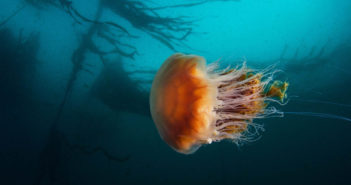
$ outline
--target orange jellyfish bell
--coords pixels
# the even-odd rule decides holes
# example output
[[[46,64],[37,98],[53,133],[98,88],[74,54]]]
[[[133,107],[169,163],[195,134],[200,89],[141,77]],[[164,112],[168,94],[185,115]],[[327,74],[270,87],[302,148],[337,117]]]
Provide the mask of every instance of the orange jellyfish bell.
[[[218,72],[215,65],[206,66],[206,62],[204,58],[196,55],[186,55],[178,53],[169,57],[163,64],[157,73],[152,84],[150,99],[150,106],[152,117],[163,140],[175,150],[181,153],[188,154],[195,152],[202,145],[225,139],[230,139],[236,143],[250,139],[253,133],[249,128],[257,128],[259,125],[252,123],[254,118],[260,118],[272,114],[279,113],[276,109],[271,107],[267,108],[267,101],[277,101],[272,98],[277,97],[283,101],[288,84],[285,82],[275,81],[271,83],[273,72],[269,73],[265,71],[256,73],[244,66],[239,69],[227,69]]]

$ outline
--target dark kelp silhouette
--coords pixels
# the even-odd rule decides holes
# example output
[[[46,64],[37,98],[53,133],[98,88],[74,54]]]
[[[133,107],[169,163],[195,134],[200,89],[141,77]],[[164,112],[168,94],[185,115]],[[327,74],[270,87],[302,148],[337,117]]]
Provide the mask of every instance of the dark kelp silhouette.
[[[40,47],[40,33],[32,33],[27,36],[24,36],[21,31],[17,37],[10,29],[4,28],[0,28],[0,101],[0,135],[1,139],[0,144],[2,148],[1,154],[2,164],[7,157],[3,158],[4,154],[11,156],[19,156],[16,158],[12,158],[10,162],[11,166],[2,165],[2,169],[11,171],[11,168],[16,165],[18,158],[26,158],[27,154],[23,147],[19,147],[18,143],[23,143],[28,144],[27,137],[28,129],[34,125],[30,124],[38,121],[33,113],[38,109],[38,103],[35,101],[33,96],[35,95],[33,86],[36,79],[36,73],[38,65],[41,62],[36,58]],[[3,173],[3,181],[10,178]],[[16,172],[22,170],[16,169]]]
[[[288,45],[285,45],[280,55],[280,57],[272,60],[256,62],[252,61],[249,63],[262,64],[276,64],[278,68],[282,70],[284,75],[292,85],[289,87],[290,95],[303,96],[305,99],[310,98],[328,98],[327,93],[337,92],[342,86],[342,84],[348,83],[349,79],[348,77],[351,73],[348,69],[350,68],[351,52],[350,42],[346,42],[333,47],[331,45],[331,41],[327,40],[322,46],[314,46],[309,49],[301,47],[294,49],[290,49]],[[325,76],[321,76],[321,74],[325,74]]]
[[[184,42],[191,33],[193,33],[194,20],[189,20],[189,17],[184,16],[172,17],[161,16],[157,11],[162,9],[173,8],[181,8],[197,6],[217,1],[228,2],[236,2],[239,0],[205,0],[189,3],[166,6],[158,7],[149,7],[144,1],[120,0],[100,0],[98,6],[102,5],[104,9],[108,9],[117,15],[123,18],[136,28],[145,32],[158,41],[170,49],[176,52],[176,46],[180,46],[187,47]],[[60,8],[69,14],[77,23],[81,24],[84,22],[106,26],[114,27],[120,32],[131,38],[137,38],[137,36],[133,36],[125,27],[115,22],[91,19],[81,14],[74,6],[73,1],[65,0],[25,0],[27,3],[40,8],[51,5]]]
[[[125,71],[122,65],[122,58],[118,58],[110,62],[106,62],[106,64],[102,70],[99,76],[95,82],[92,88],[92,93],[113,110],[120,112],[125,111],[142,115],[150,117],[148,100],[149,98],[149,92],[141,90],[138,86],[138,81],[130,79],[128,72]],[[144,73],[141,70],[140,73]]]
[[[71,60],[73,64],[73,68],[71,72],[67,83],[66,88],[63,99],[59,105],[57,113],[53,123],[50,128],[49,138],[46,145],[41,153],[39,174],[34,184],[41,184],[47,175],[50,184],[58,183],[57,172],[57,168],[61,161],[61,155],[62,147],[65,147],[73,151],[78,151],[85,154],[92,154],[97,152],[101,152],[104,156],[112,161],[119,162],[124,162],[130,159],[130,155],[119,157],[114,155],[110,153],[105,149],[101,147],[92,147],[75,144],[71,144],[64,134],[59,131],[58,126],[64,110],[64,107],[68,100],[68,98],[72,91],[73,85],[76,79],[78,74],[83,68],[83,63],[85,60],[85,53],[90,52],[97,54],[103,61],[103,56],[107,53],[102,51],[93,43],[92,38],[97,31],[100,25],[93,24],[88,30],[87,33],[82,36],[82,39],[77,49],[73,53]],[[101,15],[101,8],[99,8],[96,14],[97,21]]]
[[[287,72],[298,72],[305,71],[311,69],[315,69],[320,67],[324,65],[330,61],[330,57],[332,57],[333,56],[328,56],[326,52],[326,48],[330,45],[328,40],[320,49],[319,47],[319,51],[315,51],[318,49],[317,46],[313,46],[307,54],[303,56],[300,55],[300,48],[296,49],[294,54],[291,58],[286,57],[286,54],[288,47],[286,44],[282,52],[279,60],[284,66],[284,70]]]
[[[25,8],[25,4],[23,4],[17,8],[11,15],[4,19],[5,20],[0,21],[0,28],[6,24],[8,22],[20,12]]]
[[[32,84],[36,70],[38,62],[37,55],[40,45],[40,33],[32,33],[27,37],[23,37],[21,31],[17,39],[10,30],[6,28],[2,28],[0,31],[0,84],[1,88],[0,95],[2,102],[1,111],[5,111],[7,112],[13,110],[11,107],[15,108],[19,106],[24,104],[29,101],[32,94]]]
[[[141,30],[145,32],[160,42],[173,51],[177,51],[175,46],[186,46],[184,42],[187,38],[193,31],[194,21],[185,16],[171,17],[163,17],[156,11],[168,8],[191,7],[217,1],[211,1],[207,0],[203,1],[199,1],[194,3],[188,3],[168,6],[158,7],[148,7],[147,4],[142,1],[118,0],[120,1],[110,0],[101,0],[102,4],[116,14],[125,19],[130,23],[136,28]]]

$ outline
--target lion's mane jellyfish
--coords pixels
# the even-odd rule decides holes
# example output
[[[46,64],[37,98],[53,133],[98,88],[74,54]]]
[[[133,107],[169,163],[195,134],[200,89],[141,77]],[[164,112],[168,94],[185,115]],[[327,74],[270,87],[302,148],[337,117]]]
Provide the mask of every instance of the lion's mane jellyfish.
[[[272,69],[268,69],[260,71],[256,71],[249,69],[244,65],[233,69],[229,68],[222,70],[218,70],[216,64],[206,66],[206,62],[204,58],[196,55],[186,55],[178,53],[169,57],[163,64],[157,73],[153,82],[150,97],[150,105],[152,117],[161,136],[167,144],[180,153],[189,154],[195,152],[201,145],[223,140],[228,139],[238,144],[244,141],[249,141],[257,137],[257,130],[263,126],[253,123],[254,118],[261,118],[281,113],[274,108],[267,105],[271,101],[281,102],[285,97],[285,92],[289,83],[278,81],[273,81],[273,74]]]

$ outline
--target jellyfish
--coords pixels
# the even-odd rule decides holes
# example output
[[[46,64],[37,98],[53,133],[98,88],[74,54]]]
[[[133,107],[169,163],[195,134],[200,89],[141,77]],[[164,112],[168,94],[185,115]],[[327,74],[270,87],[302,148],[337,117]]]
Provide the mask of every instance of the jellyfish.
[[[280,116],[283,114],[273,106],[269,105],[272,102],[282,103],[286,97],[286,91],[289,83],[273,79],[275,72],[272,68],[261,70],[256,70],[250,69],[244,64],[235,68],[228,68],[220,70],[217,62],[206,66],[206,60],[200,56],[177,53],[169,57],[161,66],[156,75],[152,84],[150,98],[150,107],[152,118],[162,139],[172,148],[176,151],[185,154],[189,154],[193,153],[203,145],[224,140],[230,140],[237,144],[246,142],[256,139],[258,134],[263,125],[254,123],[254,119],[272,116]]]

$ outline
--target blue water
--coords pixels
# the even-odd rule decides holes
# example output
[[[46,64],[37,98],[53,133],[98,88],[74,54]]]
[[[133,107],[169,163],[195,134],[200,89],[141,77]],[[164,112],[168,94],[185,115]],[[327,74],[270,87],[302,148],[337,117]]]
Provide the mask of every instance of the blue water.
[[[290,184],[351,184],[349,176],[351,169],[351,24],[351,0],[275,0],[205,1],[199,0],[184,1],[85,0],[0,0],[0,184],[100,184]],[[239,146],[227,141],[204,146],[192,155],[179,154],[162,141],[150,116],[148,98],[153,77],[165,59],[175,52],[204,56],[209,63],[219,60],[223,67],[229,65],[235,66],[245,61],[250,68],[259,69],[272,65],[281,70],[275,77],[289,82],[288,104],[274,106],[286,113],[284,117],[253,120],[266,128],[259,140]]]

